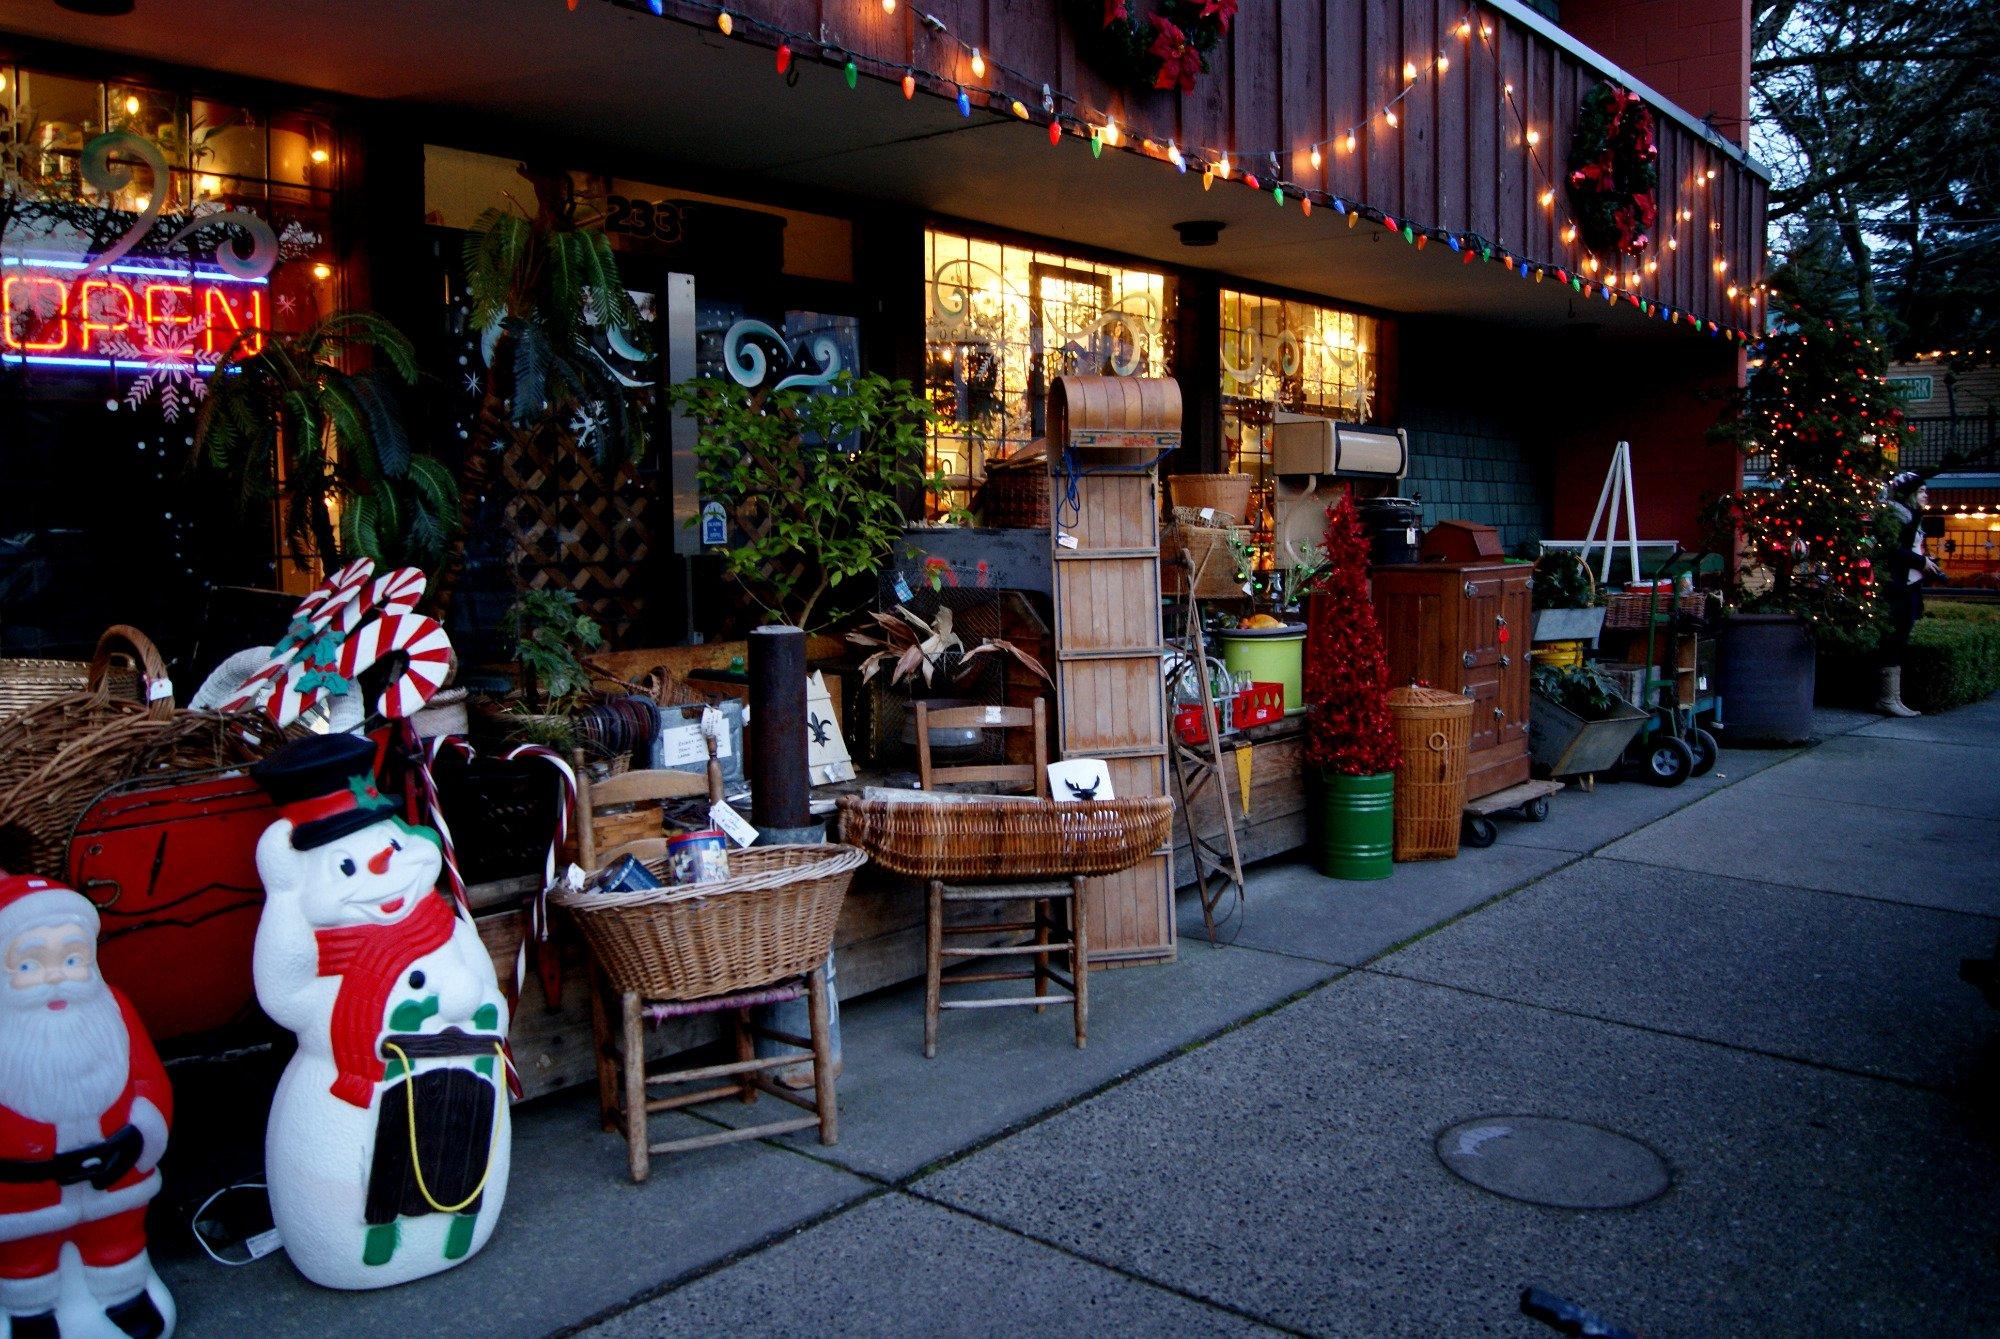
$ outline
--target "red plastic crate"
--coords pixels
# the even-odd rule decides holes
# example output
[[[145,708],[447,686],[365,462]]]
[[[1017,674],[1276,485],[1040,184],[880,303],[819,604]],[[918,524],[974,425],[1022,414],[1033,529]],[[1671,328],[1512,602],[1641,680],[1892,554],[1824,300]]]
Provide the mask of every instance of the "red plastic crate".
[[[1231,718],[1236,729],[1243,729],[1284,719],[1284,684],[1272,682],[1253,682],[1233,699]]]
[[[1206,742],[1208,735],[1203,719],[1203,709],[1199,703],[1181,706],[1176,712],[1173,719],[1173,727],[1178,737],[1187,744],[1196,745]],[[1224,733],[1228,731],[1228,702],[1220,702],[1215,709]]]

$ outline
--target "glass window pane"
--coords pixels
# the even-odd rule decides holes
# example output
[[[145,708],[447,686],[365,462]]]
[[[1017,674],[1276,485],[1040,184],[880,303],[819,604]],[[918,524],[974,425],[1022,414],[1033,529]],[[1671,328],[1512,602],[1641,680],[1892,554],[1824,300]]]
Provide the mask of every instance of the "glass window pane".
[[[926,395],[941,418],[931,437],[930,468],[948,477],[945,496],[933,500],[936,511],[966,503],[984,475],[986,460],[1022,449],[1045,433],[1048,388],[1059,375],[1170,375],[1173,291],[1170,279],[1160,273],[1083,260],[1068,255],[940,232],[926,233]]]

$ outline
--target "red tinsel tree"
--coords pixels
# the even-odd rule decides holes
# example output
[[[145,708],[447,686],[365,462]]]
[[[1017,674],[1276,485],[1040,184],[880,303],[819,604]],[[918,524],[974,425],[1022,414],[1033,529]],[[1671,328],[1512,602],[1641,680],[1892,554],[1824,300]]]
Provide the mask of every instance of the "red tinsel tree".
[[[1387,701],[1388,673],[1381,636],[1367,582],[1369,550],[1348,495],[1327,509],[1326,568],[1311,589],[1304,667],[1304,696],[1309,710],[1304,753],[1309,764],[1347,775],[1372,775],[1393,771],[1401,760]]]

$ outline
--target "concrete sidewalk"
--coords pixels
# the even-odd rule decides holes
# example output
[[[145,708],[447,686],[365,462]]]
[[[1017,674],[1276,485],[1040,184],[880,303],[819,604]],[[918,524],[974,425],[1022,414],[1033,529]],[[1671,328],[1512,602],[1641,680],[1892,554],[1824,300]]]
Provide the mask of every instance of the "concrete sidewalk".
[[[596,1322],[601,1335],[818,1332],[950,1334],[1285,1330],[1315,1333],[1550,1334],[1517,1315],[1519,1289],[1537,1283],[1645,1334],[1966,1332],[2000,1326],[1999,1214],[1987,1114],[2000,1020],[1956,975],[1958,958],[1990,952],[2000,921],[2000,779],[1989,763],[2000,720],[2000,700],[1911,723],[1829,715],[1828,741],[1809,751],[1726,752],[1716,773],[1669,792],[1631,783],[1557,796],[1546,824],[1503,822],[1501,843],[1447,862],[1403,866],[1384,884],[1335,884],[1288,863],[1256,872],[1246,907],[1212,949],[1185,908],[1179,963],[1093,976],[1091,1048],[1075,1052],[1063,1018],[1012,1009],[947,1016],[937,1061],[921,1059],[918,992],[894,991],[849,1006],[840,1145],[790,1138],[666,1160],[645,1187],[624,1181],[622,1143],[596,1132],[586,1100],[538,1104],[518,1119],[515,1183],[500,1230],[481,1257],[437,1279],[384,1293],[329,1297],[273,1258],[243,1270],[170,1262],[188,1333],[385,1333],[444,1326],[487,1334],[538,1334]],[[1662,1166],[1662,1192],[1629,1209],[1551,1208],[1479,1189],[1439,1161],[1439,1133],[1473,1118],[1556,1117],[1617,1135]],[[1589,1180],[1595,1153],[1528,1170]]]

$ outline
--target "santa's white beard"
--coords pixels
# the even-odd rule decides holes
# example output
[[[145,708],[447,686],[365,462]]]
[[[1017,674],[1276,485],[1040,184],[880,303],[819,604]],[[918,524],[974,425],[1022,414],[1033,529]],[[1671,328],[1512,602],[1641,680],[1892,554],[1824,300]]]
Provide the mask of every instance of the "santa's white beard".
[[[122,1094],[128,1078],[129,1042],[120,1008],[103,982],[65,983],[53,995],[69,1002],[64,1010],[47,1009],[48,992],[36,991],[31,1001],[12,999],[0,1011],[0,1105],[34,1121],[66,1127],[88,1124],[94,1132],[103,1114]]]

